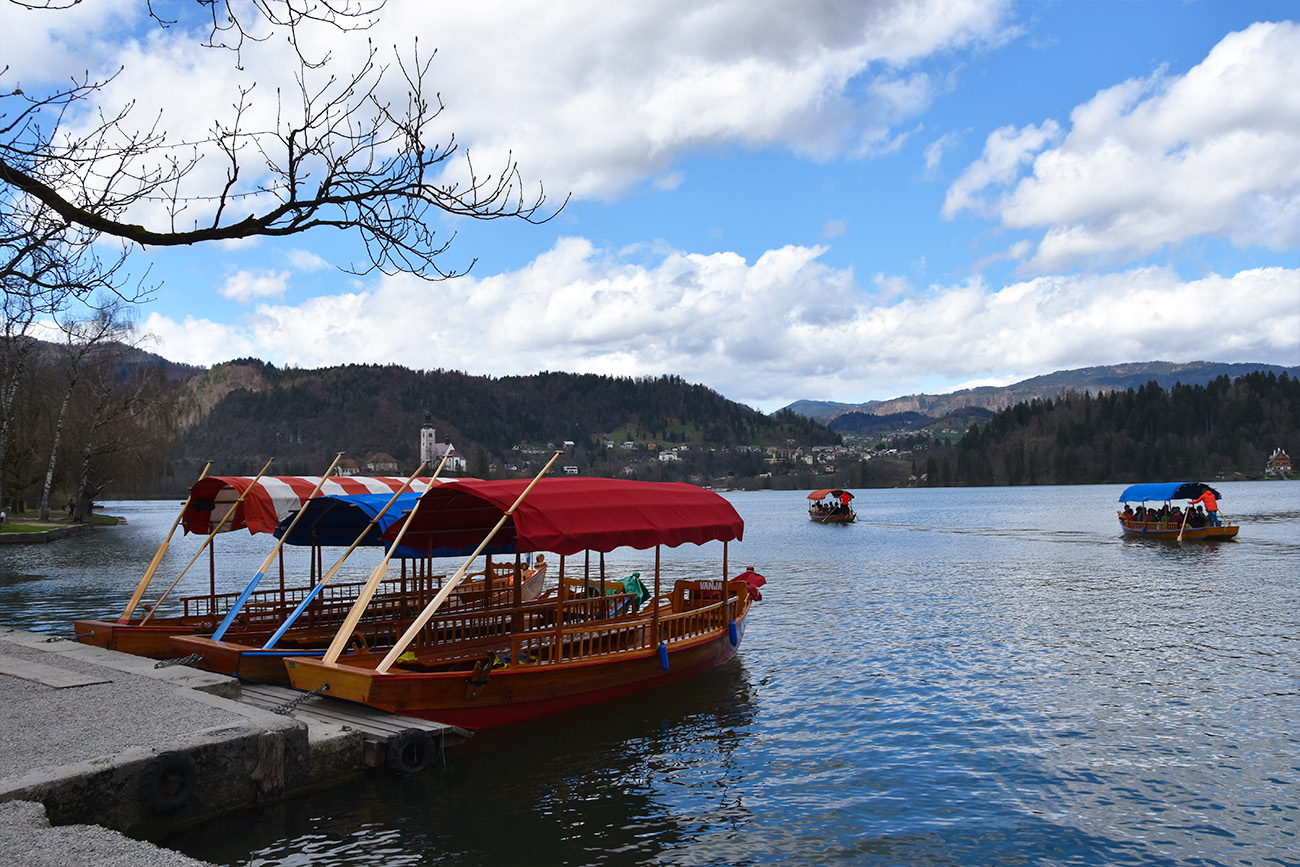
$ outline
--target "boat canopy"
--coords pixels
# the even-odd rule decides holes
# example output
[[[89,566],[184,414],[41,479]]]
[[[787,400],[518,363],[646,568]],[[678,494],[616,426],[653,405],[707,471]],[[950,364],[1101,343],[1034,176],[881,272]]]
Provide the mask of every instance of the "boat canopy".
[[[199,480],[190,489],[190,500],[183,513],[182,520],[186,532],[206,535],[216,528],[234,505],[235,513],[221,527],[222,532],[245,529],[254,534],[274,532],[278,524],[292,512],[297,511],[310,496],[321,477],[285,476],[263,476],[253,485],[255,477],[237,476],[210,476]],[[386,494],[389,498],[407,481],[403,477],[388,477],[337,476],[328,478],[321,488],[321,494]],[[417,492],[425,490],[431,480],[427,476],[413,481],[410,488]],[[243,503],[237,501],[246,492]]]
[[[360,546],[378,546],[383,544],[379,537],[386,528],[404,512],[412,509],[420,493],[408,492],[399,495],[397,501],[384,512],[385,507],[392,499],[392,492],[386,494],[324,495],[311,499],[302,506],[302,516],[287,535],[296,511],[284,518],[274,531],[275,536],[290,545],[307,546],[346,547],[352,545],[363,531],[368,531]],[[374,526],[366,529],[378,517]]]
[[[1218,491],[1202,483],[1191,483],[1168,482],[1164,483],[1150,483],[1133,485],[1125,489],[1119,498],[1119,502],[1162,501],[1177,499],[1194,500],[1207,490],[1211,491],[1216,498],[1222,498]]]
[[[540,479],[492,540],[509,551],[548,551],[568,556],[585,550],[605,552],[624,547],[644,549],[660,545],[673,547],[686,543],[741,540],[744,522],[728,501],[714,492],[687,483],[649,482],[616,479],[558,477]],[[415,516],[403,539],[403,547],[425,552],[475,548],[531,483],[529,479],[491,481],[456,479],[438,486],[419,500]],[[383,535],[387,541],[395,537],[402,523],[395,519]]]
[[[389,506],[393,494],[325,495],[311,499],[303,507],[303,516],[286,536],[296,512],[283,519],[274,532],[289,545],[304,546],[349,547],[365,532],[365,537],[359,542],[361,546],[388,546],[392,541],[381,538],[395,522],[400,525],[392,531],[395,536],[407,514],[416,507],[420,493],[404,492]],[[463,548],[442,548],[429,551],[412,549],[405,543],[392,553],[399,558],[419,558],[427,556],[464,556],[473,552],[476,544]],[[513,544],[497,544],[484,549],[486,554],[509,554],[515,551]]]
[[[828,495],[832,495],[839,499],[846,494],[852,500],[855,496],[850,492],[840,489],[821,489],[811,492],[808,496],[808,500],[820,500]]]

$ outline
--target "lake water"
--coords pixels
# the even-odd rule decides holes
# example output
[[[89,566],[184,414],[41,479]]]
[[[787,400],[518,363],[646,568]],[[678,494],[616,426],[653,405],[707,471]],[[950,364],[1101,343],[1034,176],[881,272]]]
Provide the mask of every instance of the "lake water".
[[[980,865],[1300,865],[1300,482],[1222,483],[1224,517],[1243,526],[1235,543],[1174,545],[1121,538],[1114,512],[1119,486],[862,491],[855,502],[861,523],[845,527],[813,525],[806,517],[803,492],[728,493],[746,522],[744,541],[731,545],[732,572],[751,564],[769,578],[736,661],[689,682],[518,726],[486,731],[447,753],[445,766],[405,780],[378,771],[362,781],[178,835],[164,844],[217,863],[247,865],[755,865],[759,864]],[[104,511],[127,516],[128,526],[53,545],[0,549],[0,623],[68,635],[73,615],[117,612],[174,516],[178,503],[110,503]],[[243,586],[270,548],[267,541],[240,533],[220,541],[221,589]],[[669,575],[717,568],[721,546],[664,551]],[[169,583],[196,548],[190,537],[174,541],[160,576]],[[652,554],[612,557],[610,568],[652,571]],[[192,593],[207,589],[206,557],[181,582]],[[350,567],[360,577],[373,560],[363,557]]]

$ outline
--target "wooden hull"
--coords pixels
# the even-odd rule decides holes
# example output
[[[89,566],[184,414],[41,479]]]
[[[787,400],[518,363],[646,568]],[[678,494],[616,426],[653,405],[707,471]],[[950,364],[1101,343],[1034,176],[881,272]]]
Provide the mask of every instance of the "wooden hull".
[[[1142,538],[1165,541],[1179,541],[1181,528],[1181,541],[1225,541],[1235,538],[1238,533],[1239,527],[1235,525],[1226,525],[1218,527],[1183,528],[1167,523],[1146,522],[1148,523],[1128,522],[1121,519],[1120,524],[1126,537]]]
[[[379,654],[358,654],[336,665],[326,665],[318,659],[295,657],[286,662],[292,686],[305,691],[328,686],[328,694],[396,713],[474,729],[514,723],[565,710],[604,701],[679,680],[725,663],[735,655],[744,631],[744,616],[735,621],[733,645],[731,628],[668,648],[666,669],[657,649],[556,665],[524,664],[480,672],[462,670],[433,673],[414,673],[394,670],[382,675],[374,671]]]
[[[171,636],[193,634],[203,631],[211,633],[215,628],[220,618],[166,617],[153,619],[147,624],[141,624],[137,621],[121,624],[111,620],[78,620],[74,622],[74,631],[77,641],[110,650],[157,659],[169,659],[175,656],[171,643]]]
[[[74,632],[78,641],[107,649],[157,659],[170,659],[188,655],[190,649],[178,654],[171,641],[171,637],[209,634],[215,631],[238,594],[226,593],[213,596],[198,596],[179,600],[185,605],[185,614],[150,618],[146,624],[138,618],[120,624],[116,619],[83,619],[74,622]],[[299,587],[255,592],[227,634],[232,640],[243,641],[242,636],[260,637],[255,646],[260,646],[285,619],[311,589],[311,584]],[[408,617],[425,605],[438,590],[442,576],[421,576],[386,580],[372,602],[371,616],[382,619]],[[327,585],[323,593],[303,612],[298,622],[303,628],[316,629],[340,624],[355,600],[360,583]],[[493,590],[493,598],[508,599],[511,589]],[[523,587],[526,594],[541,591],[530,582]]]
[[[289,680],[284,660],[289,657],[323,656],[328,640],[318,649],[303,648],[262,650],[260,645],[268,636],[262,636],[262,642],[245,644],[234,641],[217,641],[208,636],[172,636],[173,655],[180,658],[198,653],[203,658],[194,665],[205,670],[257,683],[288,685]]]
[[[849,524],[856,521],[856,515],[852,513],[846,514],[837,514],[823,515],[811,514],[810,518],[814,523],[823,524]]]

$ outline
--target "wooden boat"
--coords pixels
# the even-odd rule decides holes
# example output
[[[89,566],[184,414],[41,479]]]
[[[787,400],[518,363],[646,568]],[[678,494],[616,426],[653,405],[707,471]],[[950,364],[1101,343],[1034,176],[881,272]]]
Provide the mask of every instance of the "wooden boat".
[[[359,585],[350,584],[346,606],[331,606],[328,616],[311,616],[312,606],[282,614],[269,626],[264,618],[252,627],[239,627],[215,636],[215,627],[201,633],[170,636],[173,657],[189,659],[192,666],[261,683],[288,684],[285,657],[324,654],[358,595]],[[380,534],[403,512],[414,507],[420,495],[409,493],[392,498],[376,495],[314,497],[300,511],[281,523],[275,534],[289,544],[333,547],[381,544]],[[386,649],[418,612],[428,604],[442,587],[446,576],[434,573],[431,557],[407,548],[399,548],[403,579],[408,569],[423,580],[398,586],[385,580],[358,622],[349,642],[349,651]],[[543,562],[534,568],[520,560],[514,564],[494,562],[490,553],[482,570],[469,575],[448,599],[449,611],[478,616],[490,607],[513,603],[516,582],[523,602],[531,602],[542,594],[547,569]]]
[[[394,541],[423,551],[504,543],[520,551],[554,552],[560,556],[557,593],[532,603],[516,602],[477,616],[445,610],[436,598],[384,652],[341,653],[352,637],[346,623],[323,658],[294,657],[286,660],[292,685],[399,713],[474,728],[504,724],[616,697],[686,677],[731,659],[743,638],[747,614],[765,579],[751,570],[728,581],[727,544],[742,537],[743,522],[730,503],[717,494],[688,484],[565,477],[534,480],[485,481],[453,480],[427,493],[402,524],[386,531]],[[677,579],[665,589],[659,549],[689,543],[723,542],[720,569],[711,575]],[[620,548],[655,551],[652,588],[646,598],[606,574],[604,554]],[[468,563],[454,574],[439,596],[450,596]],[[582,575],[574,576],[570,557],[582,553]],[[592,554],[599,555],[599,570],[593,575]]]
[[[183,527],[185,533],[205,535],[205,541],[173,584],[145,611],[138,610],[172,535],[167,537],[134,592],[123,613],[116,617],[76,620],[73,627],[78,641],[127,653],[162,659],[174,657],[171,635],[212,632],[243,594],[217,592],[215,542],[217,535],[243,529],[254,534],[271,533],[293,512],[300,509],[313,492],[343,495],[379,494],[387,497],[407,486],[418,493],[432,483],[430,478],[366,477],[271,477],[205,476],[193,485],[173,528]],[[278,587],[253,590],[244,601],[239,628],[274,630],[312,590],[318,576],[318,556],[313,555],[311,573],[302,584],[288,586],[281,558]],[[307,622],[338,624],[349,609],[361,585],[350,583],[330,586],[316,593]],[[209,593],[184,597],[168,603],[169,613],[159,614],[161,604],[206,547],[209,554]],[[419,574],[413,565],[409,576],[404,563],[403,574],[384,585],[380,596],[387,598],[412,593],[437,593],[438,581],[432,574]]]
[[[1176,500],[1193,501],[1208,489],[1217,498],[1222,497],[1217,491],[1202,483],[1173,483],[1134,484],[1122,492],[1118,500],[1126,506],[1116,513],[1125,536],[1171,541],[1221,541],[1236,538],[1239,529],[1237,525],[1225,523],[1221,526],[1211,526],[1204,522],[1204,515],[1198,521],[1193,511],[1185,504],[1175,516],[1171,504]],[[1159,508],[1147,508],[1147,502],[1164,504]],[[1140,504],[1136,510],[1131,507],[1134,502]]]
[[[846,524],[856,522],[856,515],[849,502],[854,498],[853,494],[842,489],[820,489],[808,494],[810,519],[815,523],[824,524]]]

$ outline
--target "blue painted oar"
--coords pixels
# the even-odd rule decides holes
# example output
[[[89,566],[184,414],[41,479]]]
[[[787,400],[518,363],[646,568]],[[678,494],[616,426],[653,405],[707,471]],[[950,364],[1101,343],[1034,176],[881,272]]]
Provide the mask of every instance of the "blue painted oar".
[[[221,640],[241,610],[243,606],[264,577],[284,543],[283,536],[277,542],[257,573],[236,600],[211,637],[215,641]],[[317,495],[342,457],[342,453],[338,453],[336,457],[304,502],[311,499]],[[305,510],[300,508],[284,535],[288,536]]]
[[[407,527],[409,527],[423,497],[436,486],[434,484],[450,456],[449,451],[439,464],[432,477],[429,485],[412,508],[395,540],[390,544],[379,564],[375,567],[362,588],[327,650],[323,660],[330,664],[336,663],[344,647],[350,639],[359,621],[380,583],[387,571],[390,559],[397,550]]]
[[[393,495],[380,511],[376,514],[324,577],[315,585],[284,622],[273,634],[263,646],[262,650],[270,650],[301,615],[306,608],[337,573],[341,566],[388,510],[411,485],[428,464],[424,461]]]

